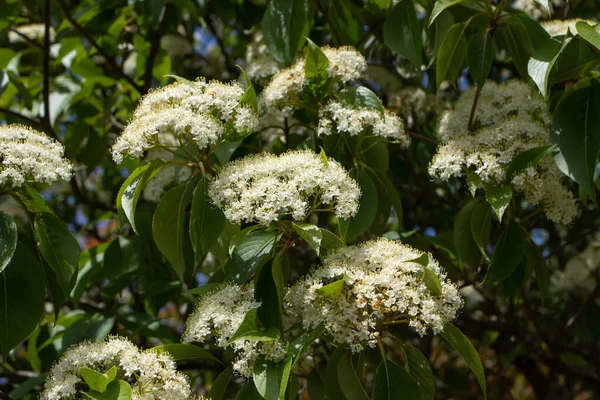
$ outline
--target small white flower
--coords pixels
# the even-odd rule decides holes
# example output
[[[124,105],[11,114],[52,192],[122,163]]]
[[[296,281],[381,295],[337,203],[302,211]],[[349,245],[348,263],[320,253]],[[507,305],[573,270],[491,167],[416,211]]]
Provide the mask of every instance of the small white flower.
[[[454,319],[463,303],[455,284],[446,279],[445,272],[429,254],[428,268],[439,278],[442,288],[440,296],[433,296],[423,281],[423,267],[412,261],[424,254],[401,243],[382,238],[376,241],[367,242],[356,246],[341,248],[328,255],[322,266],[287,290],[285,297],[286,313],[300,318],[305,329],[313,329],[321,324],[336,343],[349,345],[353,352],[362,351],[366,346],[375,347],[380,332],[388,322],[403,321],[414,327],[421,336],[430,329],[435,333],[441,331],[446,323]],[[344,278],[344,284],[340,294],[324,294],[319,291],[323,286]]]
[[[68,160],[64,158],[64,147],[43,133],[22,125],[12,124],[10,125],[0,126],[0,188],[7,187],[18,187],[27,182],[37,182],[50,183],[60,179],[67,181],[71,179],[72,166]]]
[[[237,223],[242,221],[251,222],[255,221],[264,225],[277,220],[282,213],[289,212],[294,220],[303,220],[311,206],[310,201],[312,197],[324,204],[331,206],[338,217],[347,218],[354,216],[358,210],[358,201],[360,197],[360,188],[337,161],[329,158],[325,164],[321,156],[311,151],[291,151],[278,156],[267,153],[252,155],[229,163],[220,171],[218,176],[211,184],[208,191],[209,195],[215,204],[222,209],[228,220]]]
[[[46,380],[44,391],[41,395],[41,399],[47,400],[72,399],[81,398],[81,394],[78,390],[78,385],[85,383],[78,371],[82,367],[90,368],[100,373],[104,373],[114,366],[117,370],[117,379],[125,379],[133,389],[133,399],[186,399],[191,393],[188,379],[184,374],[177,372],[175,362],[169,354],[150,351],[141,351],[128,340],[114,336],[100,343],[87,342],[69,348],[62,357],[52,368]]]

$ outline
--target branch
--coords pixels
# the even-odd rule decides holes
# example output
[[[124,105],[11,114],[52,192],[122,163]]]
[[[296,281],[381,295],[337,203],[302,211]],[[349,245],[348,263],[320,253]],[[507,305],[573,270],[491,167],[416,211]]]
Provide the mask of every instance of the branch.
[[[164,33],[165,25],[167,17],[167,12],[169,8],[169,5],[165,5],[164,12],[155,33],[151,43],[151,46],[146,65],[144,76],[144,84],[142,88],[144,94],[148,92],[152,86],[153,69],[155,62],[157,56],[160,49],[161,39]]]
[[[239,71],[231,60],[222,40],[218,35],[215,27],[210,19],[210,15],[209,17],[205,19],[208,29],[215,38],[223,55],[225,59],[225,64],[227,69],[229,73],[231,73],[234,77],[238,75]]]
[[[64,0],[57,0],[58,3],[62,11],[66,18],[71,24],[82,36],[86,38],[91,45],[102,55],[106,62],[118,77],[128,82],[138,93],[143,94],[143,88],[134,81],[130,76],[126,75],[113,58],[109,56],[106,52],[95,40],[69,13]]]
[[[10,27],[9,29],[12,33],[13,32],[23,39],[25,41],[31,45],[40,49],[43,49],[43,46],[37,42],[31,39],[19,31],[14,27]]]
[[[319,0],[314,0],[314,2],[317,8],[322,15],[328,25],[329,25],[333,39],[340,45],[341,41],[335,30],[329,21],[329,19],[327,11],[320,2]]]
[[[0,107],[0,113],[2,113],[18,118],[22,119],[28,123],[32,125],[40,126],[40,128],[42,124],[40,120],[36,118],[29,117],[19,113],[6,108]]]
[[[43,57],[43,84],[42,91],[44,115],[42,117],[42,123],[45,127],[47,132],[56,139],[57,139],[56,135],[51,126],[49,97],[50,89],[49,79],[50,73],[49,69],[50,57],[50,38],[51,0],[45,0],[44,11],[44,34]]]
[[[469,118],[468,125],[468,131],[472,132],[473,128],[473,125],[475,113],[482,88],[478,87],[474,98]]]
[[[430,138],[420,134],[413,132],[407,131],[406,134],[417,139],[422,140],[429,143],[434,145],[437,146],[439,145],[439,142],[434,139]]]

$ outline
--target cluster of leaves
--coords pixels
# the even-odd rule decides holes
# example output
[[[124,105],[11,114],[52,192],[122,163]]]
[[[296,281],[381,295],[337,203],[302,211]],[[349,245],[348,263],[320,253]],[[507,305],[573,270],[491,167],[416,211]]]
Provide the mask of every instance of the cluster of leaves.
[[[77,168],[71,186],[26,186],[4,193],[0,222],[0,341],[4,363],[0,388],[14,399],[35,397],[50,367],[70,345],[120,332],[148,347],[162,343],[175,356],[198,390],[212,398],[297,398],[300,390],[315,399],[391,398],[402,392],[408,398],[475,397],[479,386],[492,397],[504,397],[508,387],[518,399],[532,392],[541,399],[553,390],[567,397],[596,390],[600,382],[597,368],[599,325],[591,316],[600,311],[598,273],[592,268],[593,287],[589,291],[560,287],[566,264],[591,242],[600,221],[596,205],[597,182],[594,178],[600,146],[599,82],[600,28],[581,20],[575,30],[552,38],[539,23],[504,1],[474,0],[329,1],[302,0],[178,2],[174,1],[92,2],[6,0],[0,4],[0,109],[7,122],[26,122],[59,139]],[[194,79],[197,75],[226,80],[236,77],[252,32],[261,28],[270,54],[285,67],[305,50],[308,85],[297,113],[298,126],[283,125],[274,139],[257,132],[228,140],[213,151],[209,163],[217,169],[231,160],[266,149],[279,154],[288,149],[311,149],[334,158],[348,168],[363,190],[359,213],[349,221],[315,213],[302,222],[282,221],[269,227],[237,226],[228,222],[206,195],[211,176],[198,170],[186,184],[169,188],[158,204],[139,201],[144,186],[165,164],[161,159],[140,166],[138,160],[127,160],[121,169],[110,162],[108,148],[129,118],[141,94],[168,81],[168,73]],[[240,326],[237,339],[279,336],[283,287],[308,271],[331,249],[382,235],[433,253],[454,280],[466,289],[467,305],[460,319],[440,334],[450,346],[434,337],[417,338],[404,326],[391,326],[383,347],[354,356],[344,347],[326,346],[328,360],[306,376],[291,375],[291,366],[321,332],[305,332],[281,364],[257,360],[253,380],[243,385],[234,378],[229,350],[178,344],[182,326],[196,299],[228,280],[254,283],[257,298],[264,304]],[[557,227],[518,201],[508,187],[488,188],[483,196],[471,198],[467,186],[456,180],[443,185],[427,177],[427,166],[435,147],[435,119],[412,126],[413,145],[408,149],[373,136],[306,135],[318,125],[316,107],[335,96],[346,103],[382,111],[384,102],[402,87],[420,87],[446,101],[454,98],[466,84],[475,84],[480,91],[487,79],[503,80],[507,75],[529,81],[547,100],[553,115],[549,146],[520,154],[507,169],[507,177],[536,163],[550,152],[578,191],[582,216],[570,227]],[[335,94],[323,71],[329,62],[316,44],[353,45],[369,58],[369,71],[362,84]],[[551,16],[598,19],[600,10],[593,0],[571,0],[570,5],[553,9]],[[9,43],[9,34],[31,22],[53,26],[55,40],[32,39]],[[81,372],[90,389],[111,398],[111,373]],[[255,104],[254,89],[247,83],[249,101]],[[454,358],[459,352],[474,374]],[[550,10],[549,1],[538,2]]]

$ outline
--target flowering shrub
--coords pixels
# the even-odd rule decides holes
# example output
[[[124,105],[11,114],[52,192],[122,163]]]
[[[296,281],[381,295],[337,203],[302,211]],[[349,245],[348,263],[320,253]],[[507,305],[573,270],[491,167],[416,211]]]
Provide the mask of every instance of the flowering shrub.
[[[0,8],[0,257],[0,396],[15,399],[178,399],[355,400],[462,398],[598,398],[599,307],[597,177],[600,148],[600,8],[595,0],[437,0],[312,0],[71,2],[63,0],[4,2]]]

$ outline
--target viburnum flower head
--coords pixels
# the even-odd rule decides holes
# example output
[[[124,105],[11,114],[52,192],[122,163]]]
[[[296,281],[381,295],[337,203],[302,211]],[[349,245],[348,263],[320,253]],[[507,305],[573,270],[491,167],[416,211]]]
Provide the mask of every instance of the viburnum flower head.
[[[291,151],[278,156],[273,154],[265,153],[253,155],[231,162],[224,167],[209,187],[208,193],[215,204],[222,209],[227,219],[235,223],[243,221],[267,225],[276,220],[283,214],[289,213],[296,221],[304,219],[311,208],[324,204],[334,209],[337,217],[348,218],[354,216],[358,210],[358,203],[361,193],[358,185],[338,162],[332,159],[327,159],[309,150]]]
[[[43,133],[22,125],[13,124],[0,127],[0,189],[19,187],[26,182],[50,183],[60,179],[67,181],[71,179],[72,164],[64,157],[64,147]]]
[[[322,267],[318,268],[287,290],[285,297],[286,314],[300,318],[305,329],[313,329],[322,324],[326,334],[330,335],[336,343],[350,346],[353,352],[360,352],[366,347],[374,347],[381,332],[389,323],[406,323],[422,335],[431,330],[434,334],[442,330],[445,324],[455,318],[463,303],[456,285],[446,278],[446,274],[433,257],[428,254],[427,269],[439,279],[442,291],[435,296],[425,282],[425,267],[416,261],[425,254],[400,242],[382,238],[350,247],[342,247],[329,254],[324,261]],[[332,292],[323,291],[324,287],[335,282],[340,285]]]
[[[254,288],[250,286],[243,287],[235,284],[225,284],[224,286],[212,293],[201,298],[195,309],[186,322],[186,329],[182,337],[182,342],[203,342],[213,336],[218,347],[230,347],[236,352],[237,358],[233,365],[234,370],[243,376],[251,377],[254,363],[259,354],[264,354],[265,358],[276,362],[280,361],[285,357],[286,349],[282,341],[278,339],[264,342],[250,341],[241,339],[227,344],[241,324],[248,312],[259,307],[261,303],[254,299]]]
[[[543,206],[547,217],[551,220],[563,224],[570,224],[577,215],[577,209],[571,192],[561,183],[564,177],[549,154],[536,165],[528,168],[512,177],[511,182],[506,182],[506,168],[517,155],[526,150],[537,147],[549,145],[549,134],[550,116],[544,101],[540,96],[534,93],[526,83],[514,80],[502,85],[488,80],[480,96],[474,119],[474,128],[472,132],[467,129],[470,110],[475,94],[474,88],[465,91],[457,102],[455,110],[445,113],[438,128],[438,135],[442,141],[429,166],[429,174],[443,180],[463,176],[469,171],[477,175],[480,181],[477,186],[481,188],[488,186],[497,187],[508,183],[530,203]]]
[[[125,155],[141,158],[144,152],[152,148],[164,146],[174,147],[170,144],[160,142],[160,134],[172,134],[178,139],[177,148],[194,142],[200,151],[221,140],[227,131],[232,130],[243,133],[252,131],[259,120],[256,114],[249,106],[239,103],[245,91],[239,83],[225,84],[217,81],[207,82],[201,79],[194,82],[176,82],[151,92],[144,97],[134,113],[134,117],[114,144],[111,151],[115,162],[121,163]]]
[[[274,108],[279,109],[285,114],[291,114],[296,107],[299,100],[299,96],[308,81],[304,75],[305,59],[303,58],[298,60],[289,68],[283,70],[274,75],[272,79],[262,92],[262,103],[268,111]],[[329,61],[329,65],[327,69],[328,76],[338,82],[347,82],[358,79],[363,75],[366,70],[367,66],[364,56],[351,47],[345,47],[335,48],[325,47],[321,49]]]
[[[122,379],[129,383],[133,392],[132,399],[169,399],[175,400],[186,399],[191,393],[188,379],[184,374],[177,372],[175,361],[168,353],[160,353],[148,350],[142,351],[128,340],[114,335],[101,343],[86,342],[69,348],[62,357],[52,368],[46,380],[45,389],[40,398],[46,400],[71,399],[83,398],[81,390],[85,382],[79,373],[79,368],[86,367],[100,373],[105,373],[114,366],[117,371],[115,379]]]
[[[383,113],[375,109],[366,107],[352,107],[340,101],[332,101],[319,110],[319,125],[317,129],[317,134],[322,135],[329,135],[333,133],[347,133],[351,135],[357,135],[363,133],[368,133],[379,136],[398,141],[407,147],[410,142],[410,138],[404,133],[404,126],[401,118],[394,113],[385,109]]]

